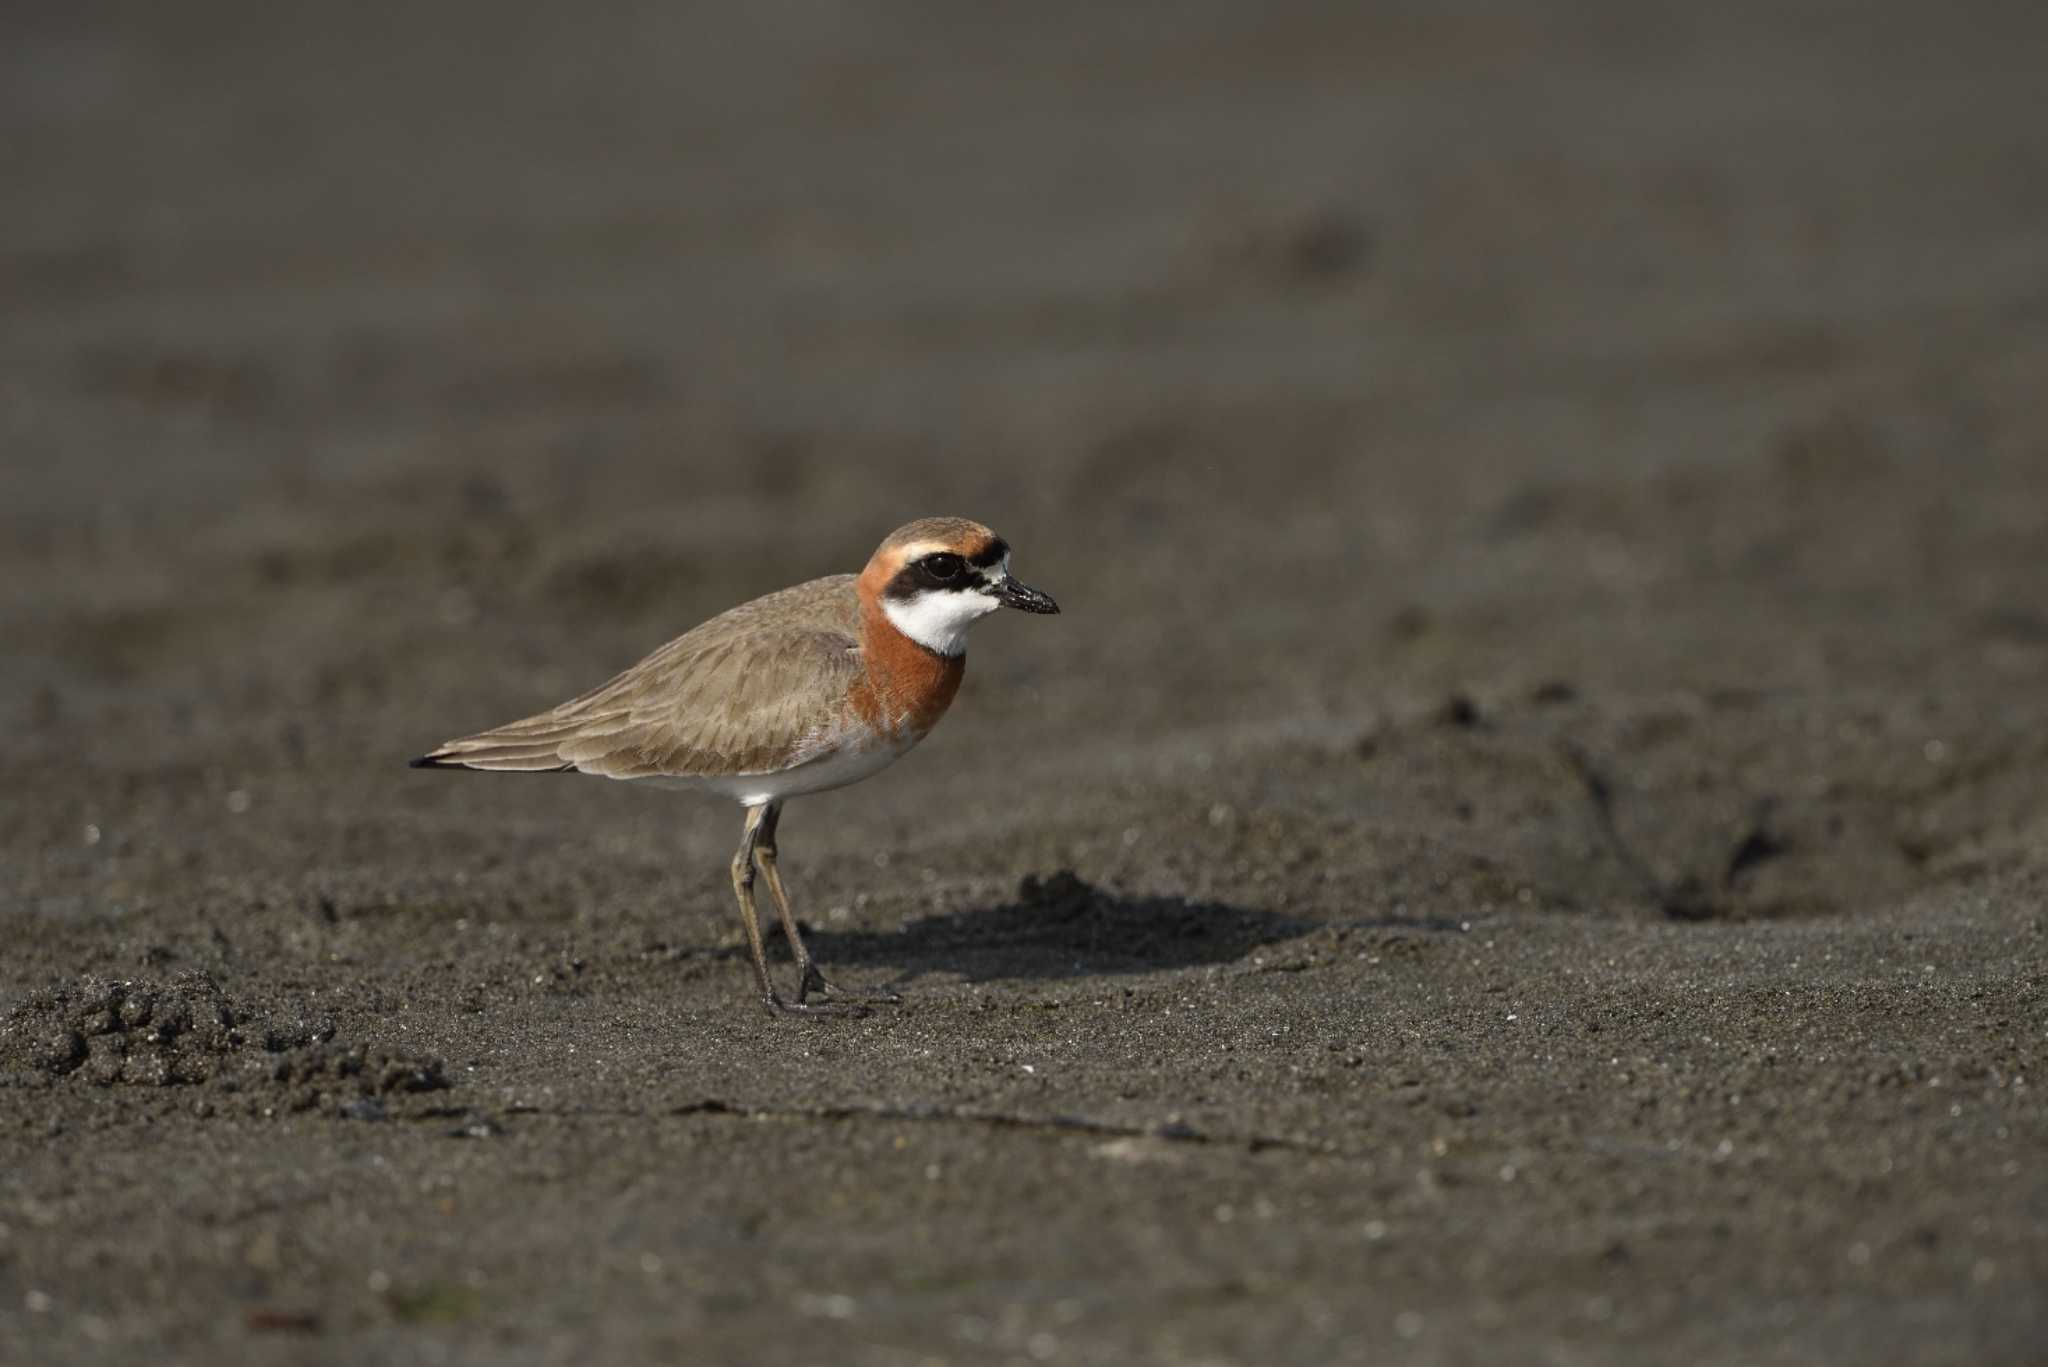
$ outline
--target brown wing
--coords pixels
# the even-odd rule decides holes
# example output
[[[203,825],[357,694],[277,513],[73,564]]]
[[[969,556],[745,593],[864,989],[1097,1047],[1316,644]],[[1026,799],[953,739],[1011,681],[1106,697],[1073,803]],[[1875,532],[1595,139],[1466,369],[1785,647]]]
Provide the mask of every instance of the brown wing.
[[[619,778],[713,776],[778,772],[830,751],[838,742],[847,692],[863,669],[857,634],[858,609],[851,576],[836,576],[756,599],[701,625],[593,691],[541,714],[445,744],[415,764],[511,771],[577,770]]]

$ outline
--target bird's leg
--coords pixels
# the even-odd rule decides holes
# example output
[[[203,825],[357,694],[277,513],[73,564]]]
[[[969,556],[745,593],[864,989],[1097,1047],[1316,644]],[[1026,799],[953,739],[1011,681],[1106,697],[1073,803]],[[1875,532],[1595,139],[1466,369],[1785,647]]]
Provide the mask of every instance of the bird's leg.
[[[741,842],[731,864],[732,880],[757,977],[757,983],[770,1014],[864,1014],[864,1009],[854,1003],[805,1003],[802,985],[796,1003],[785,1003],[776,991],[769,974],[754,898],[755,858],[764,822],[772,832],[774,804],[762,804],[748,808]],[[762,863],[772,870],[772,856],[764,856]],[[769,876],[771,887],[777,886],[773,872]],[[790,926],[785,909],[783,913],[785,926]]]
[[[756,845],[760,867],[777,910],[784,933],[796,962],[799,975],[797,1003],[804,1004],[813,988],[843,1000],[894,1003],[902,1000],[898,995],[885,989],[872,993],[847,993],[828,980],[817,967],[802,937],[779,873],[776,833],[781,809],[779,803],[769,803],[758,827]]]
[[[772,1012],[781,1004],[769,974],[754,902],[753,889],[755,874],[754,857],[758,831],[766,807],[757,806],[748,808],[741,843],[732,861],[731,875],[756,973],[758,986]]]
[[[777,835],[781,805],[772,801],[765,808],[756,836],[756,850],[761,871],[777,910],[781,926],[796,964],[799,977],[797,1002],[804,1002],[814,985],[830,992],[830,986],[815,966],[797,925],[779,874]]]

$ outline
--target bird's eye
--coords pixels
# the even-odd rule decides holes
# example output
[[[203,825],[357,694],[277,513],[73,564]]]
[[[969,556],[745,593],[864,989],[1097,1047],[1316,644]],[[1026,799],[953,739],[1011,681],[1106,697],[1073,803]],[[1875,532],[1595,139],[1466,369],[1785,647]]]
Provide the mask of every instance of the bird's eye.
[[[943,583],[953,581],[960,577],[964,570],[964,562],[960,556],[949,553],[938,553],[925,557],[922,561],[922,567],[933,580]]]

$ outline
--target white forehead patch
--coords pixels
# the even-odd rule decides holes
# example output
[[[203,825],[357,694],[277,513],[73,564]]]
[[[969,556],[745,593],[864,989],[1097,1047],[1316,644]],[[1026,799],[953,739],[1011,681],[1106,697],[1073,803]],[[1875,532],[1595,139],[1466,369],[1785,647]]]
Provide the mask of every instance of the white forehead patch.
[[[977,587],[953,590],[924,590],[906,599],[883,598],[884,612],[897,629],[919,644],[941,655],[951,656],[963,653],[967,630],[976,620],[997,610],[1000,604]]]

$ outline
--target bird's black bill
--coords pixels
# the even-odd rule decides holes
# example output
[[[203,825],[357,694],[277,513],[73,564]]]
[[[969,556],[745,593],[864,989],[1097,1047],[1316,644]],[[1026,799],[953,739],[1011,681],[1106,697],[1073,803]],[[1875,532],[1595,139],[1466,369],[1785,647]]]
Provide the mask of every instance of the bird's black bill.
[[[1003,605],[1023,611],[1038,614],[1057,614],[1060,610],[1055,600],[1047,594],[1024,585],[1013,579],[1006,577],[986,591]]]

